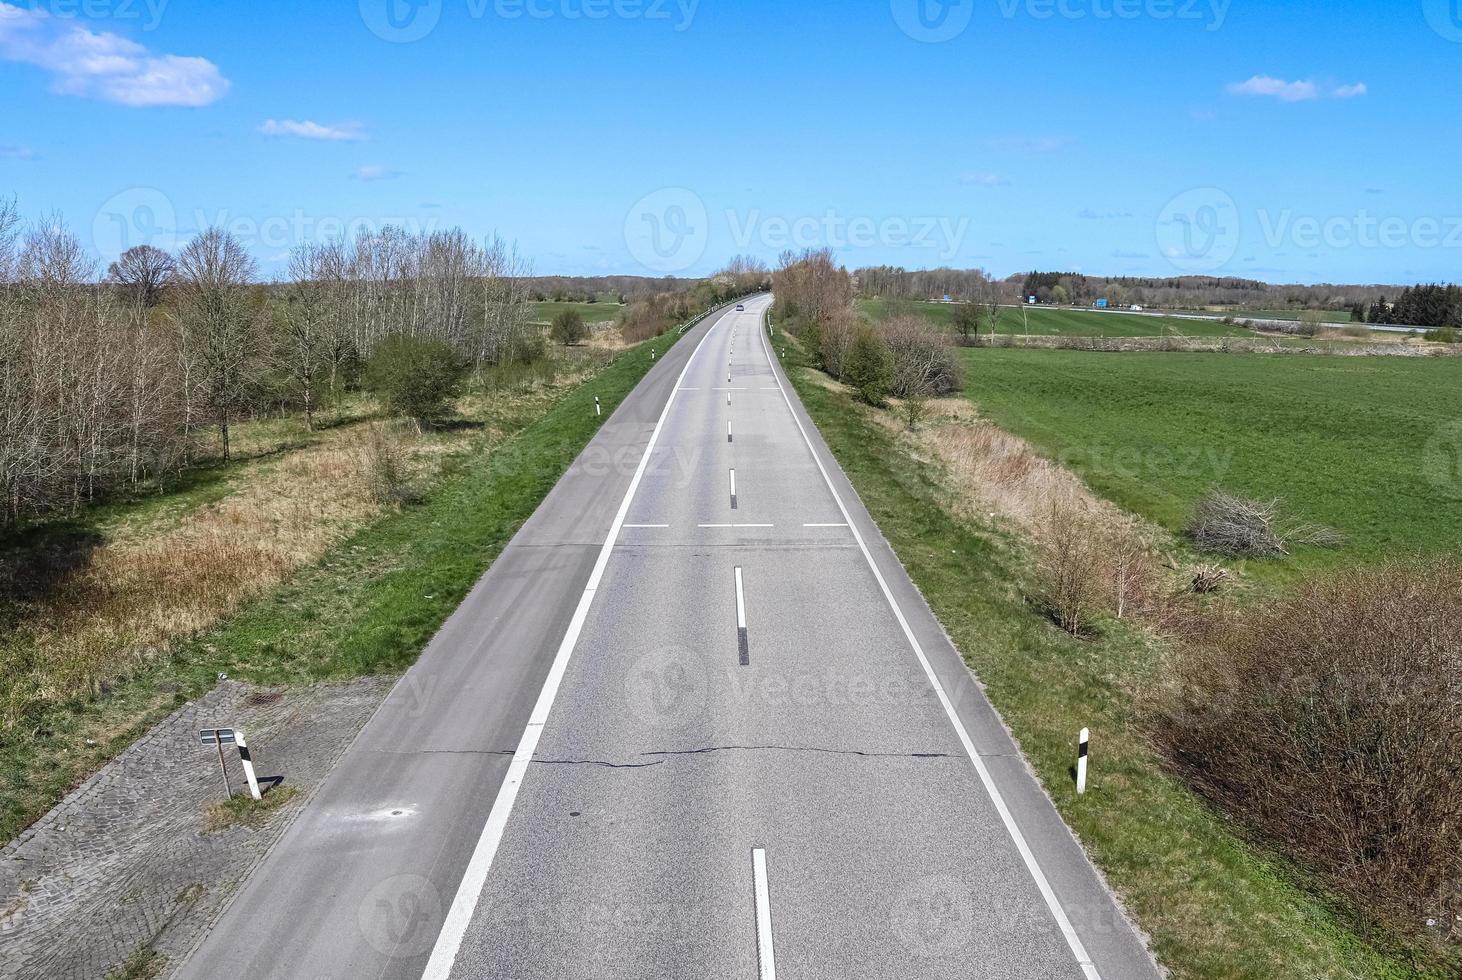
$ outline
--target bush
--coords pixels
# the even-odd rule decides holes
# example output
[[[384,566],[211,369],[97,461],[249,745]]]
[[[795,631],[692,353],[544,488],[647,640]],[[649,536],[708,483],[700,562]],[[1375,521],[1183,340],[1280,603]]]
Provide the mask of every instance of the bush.
[[[1305,583],[1290,597],[1242,617],[1218,616],[1200,647],[1192,648],[1179,664],[1177,690],[1160,724],[1160,740],[1171,761],[1207,796],[1235,814],[1382,919],[1413,930],[1428,917],[1450,924],[1462,908],[1456,885],[1462,878],[1462,656],[1462,565],[1451,559],[1341,572]]]
[[[1058,492],[1048,498],[1036,537],[1037,549],[1036,571],[1040,579],[1047,611],[1056,624],[1073,635],[1082,635],[1090,629],[1092,619],[1102,606],[1104,577],[1101,554],[1101,534],[1095,521],[1082,502]]]
[[[956,350],[947,335],[932,328],[926,321],[914,316],[898,316],[881,324],[880,336],[888,355],[890,374],[889,388],[893,395],[900,397],[945,395],[961,390],[963,381],[962,369]]]
[[[889,391],[890,369],[888,354],[879,336],[870,328],[865,326],[858,329],[848,353],[844,373],[844,381],[853,389],[859,400],[874,406],[882,406]]]
[[[559,313],[552,321],[550,331],[554,340],[566,347],[581,342],[589,333],[582,317],[577,310],[566,310]]]
[[[378,395],[392,414],[412,420],[419,428],[445,417],[450,411],[450,403],[460,394],[467,372],[467,364],[452,347],[440,341],[399,335],[386,338],[378,343],[367,365],[365,386]]]
[[[1426,331],[1423,336],[1426,341],[1450,344],[1455,344],[1459,342],[1458,330],[1450,326],[1444,326]]]
[[[826,324],[817,331],[816,342],[822,368],[835,380],[843,380],[847,358],[863,321],[850,309],[835,312],[828,318]]]

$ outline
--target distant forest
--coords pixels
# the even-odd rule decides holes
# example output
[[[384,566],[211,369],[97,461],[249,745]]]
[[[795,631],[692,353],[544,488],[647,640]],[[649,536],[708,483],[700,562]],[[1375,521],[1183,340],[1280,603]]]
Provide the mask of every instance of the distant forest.
[[[1348,311],[1357,322],[1400,323],[1422,326],[1462,326],[1462,287],[1447,285],[1408,286],[1377,284],[1271,284],[1256,280],[1229,277],[1185,276],[1165,278],[1089,276],[1076,273],[1034,271],[997,280],[981,269],[910,270],[885,266],[857,269],[855,276],[860,295],[890,298],[937,299],[947,295],[958,301],[982,302],[991,289],[998,289],[1004,302],[1015,303],[1034,295],[1040,303],[1087,306],[1105,298],[1111,306],[1140,306],[1165,309],[1313,310]]]

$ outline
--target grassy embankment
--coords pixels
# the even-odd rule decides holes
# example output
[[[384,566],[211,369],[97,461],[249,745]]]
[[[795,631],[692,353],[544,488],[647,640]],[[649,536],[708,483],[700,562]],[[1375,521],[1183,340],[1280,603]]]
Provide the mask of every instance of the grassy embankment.
[[[0,838],[9,839],[168,712],[211,687],[218,672],[260,684],[283,685],[401,670],[412,660],[558,479],[603,421],[592,410],[598,394],[608,416],[651,366],[647,348],[663,349],[675,339],[666,336],[552,379],[513,377],[513,388],[489,388],[464,400],[462,425],[428,435],[405,459],[421,500],[400,508],[375,505],[361,486],[360,458],[365,440],[346,425],[309,435],[291,422],[267,422],[249,434],[257,455],[239,464],[196,471],[183,485],[163,496],[105,506],[68,525],[42,526],[6,543],[12,563],[46,553],[86,555],[77,568],[56,568],[45,592],[6,600],[7,631],[0,699],[7,711],[0,733]],[[77,643],[93,633],[101,643]]]
[[[1420,969],[1406,951],[1359,932],[1358,922],[1335,897],[1314,887],[1313,879],[1244,837],[1169,772],[1146,735],[1145,719],[1162,666],[1162,653],[1144,634],[1125,623],[1104,621],[1091,639],[1076,639],[1058,629],[1026,598],[1034,593],[1025,542],[978,519],[954,517],[949,505],[957,492],[941,469],[848,395],[806,366],[794,342],[788,369],[807,408],[874,518],[996,705],[1064,817],[1147,934],[1161,962],[1180,978],[1402,978],[1447,976],[1447,968]],[[1069,778],[1076,732],[1089,725],[1093,732],[1093,777],[1087,796],[1076,798]],[[1099,374],[1125,358],[1074,355],[1088,357]],[[983,362],[975,364],[977,383],[988,371]],[[1165,409],[1153,399],[1151,413]]]

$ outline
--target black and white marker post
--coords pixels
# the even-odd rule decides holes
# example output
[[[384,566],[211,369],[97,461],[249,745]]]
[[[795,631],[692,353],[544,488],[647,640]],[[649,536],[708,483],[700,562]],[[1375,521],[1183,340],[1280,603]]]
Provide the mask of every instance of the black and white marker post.
[[[235,731],[235,741],[238,749],[241,762],[252,797],[257,801],[262,798],[252,761],[251,755],[242,731]]]
[[[595,399],[596,417],[602,417],[602,408],[600,402],[599,396],[595,395]]]
[[[256,800],[262,799],[250,752],[242,732],[234,729],[222,729],[205,729],[199,731],[200,742],[204,745],[213,745],[217,747],[220,769],[228,799],[233,798],[222,747],[226,744],[236,744],[251,795]]]
[[[1083,728],[1079,735],[1079,743],[1077,769],[1077,791],[1079,795],[1084,794],[1086,789],[1089,748],[1089,729]]]

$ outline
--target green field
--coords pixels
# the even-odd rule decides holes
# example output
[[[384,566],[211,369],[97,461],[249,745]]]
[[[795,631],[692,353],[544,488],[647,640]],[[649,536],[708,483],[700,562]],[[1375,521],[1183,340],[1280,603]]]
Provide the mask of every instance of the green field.
[[[1236,325],[1168,317],[1151,317],[1045,307],[1002,308],[997,330],[1003,334],[1042,336],[1115,337],[1187,336],[1192,337],[1253,337],[1252,331]],[[906,305],[911,311],[951,330],[955,304],[914,302]],[[899,307],[884,300],[866,299],[858,301],[857,308],[869,318],[880,320],[898,311]],[[981,320],[981,334],[988,332],[988,321]]]
[[[534,303],[534,320],[546,324],[551,323],[554,318],[562,312],[572,310],[579,312],[585,322],[591,325],[610,322],[617,318],[622,307],[618,304],[605,302],[595,303],[585,303],[544,301]]]
[[[1350,540],[1338,550],[1299,550],[1284,566],[1294,568],[1462,546],[1462,430],[1453,400],[1462,384],[1462,359],[1288,355],[1125,353],[1001,349],[967,351],[967,392],[994,421],[1029,440],[1080,474],[1101,494],[1176,531],[1183,527],[1197,498],[1212,486],[1253,497],[1282,497],[1293,516],[1341,530]]]

